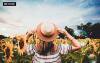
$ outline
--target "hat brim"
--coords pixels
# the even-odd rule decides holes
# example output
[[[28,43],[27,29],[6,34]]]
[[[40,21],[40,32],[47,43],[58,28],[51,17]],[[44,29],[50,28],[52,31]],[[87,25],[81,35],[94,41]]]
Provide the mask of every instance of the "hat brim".
[[[54,33],[51,37],[47,37],[42,34],[41,31],[41,27],[42,23],[41,23],[37,26],[36,33],[37,35],[39,39],[40,39],[47,42],[54,41],[52,40],[56,39],[57,33],[56,26],[54,24]]]

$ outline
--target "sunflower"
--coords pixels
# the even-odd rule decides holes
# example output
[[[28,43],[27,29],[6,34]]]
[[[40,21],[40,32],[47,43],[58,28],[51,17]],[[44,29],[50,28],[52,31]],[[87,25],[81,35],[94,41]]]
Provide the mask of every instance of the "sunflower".
[[[31,38],[28,39],[28,43],[30,44],[34,43],[33,44],[35,43],[33,38],[35,37],[33,35],[29,37]]]
[[[12,44],[8,42],[7,41],[5,48],[4,47],[5,59],[6,63],[10,63],[12,60],[12,58],[13,54],[12,56],[13,52],[13,44]]]
[[[3,40],[0,40],[0,49],[4,49],[6,44],[4,43],[7,43]]]
[[[53,42],[55,46],[59,46],[58,45],[60,41],[59,39],[55,39],[54,42]]]
[[[24,55],[23,54],[25,51],[25,45],[26,43],[24,38],[22,37],[21,36],[19,40],[18,38],[18,51],[20,55]]]

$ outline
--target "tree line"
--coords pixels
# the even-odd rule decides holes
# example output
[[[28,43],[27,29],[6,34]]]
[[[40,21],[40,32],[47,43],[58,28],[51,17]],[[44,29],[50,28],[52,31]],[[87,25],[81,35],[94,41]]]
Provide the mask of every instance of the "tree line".
[[[77,30],[81,31],[77,33],[81,34],[79,35],[75,34],[75,30],[66,26],[63,28],[70,33],[70,34],[76,38],[100,38],[100,23],[96,23],[94,24],[90,22],[89,22],[85,24],[81,23],[80,25],[77,25]],[[65,38],[64,34],[59,34],[59,38]],[[2,35],[0,35],[0,39],[7,38],[6,36]]]

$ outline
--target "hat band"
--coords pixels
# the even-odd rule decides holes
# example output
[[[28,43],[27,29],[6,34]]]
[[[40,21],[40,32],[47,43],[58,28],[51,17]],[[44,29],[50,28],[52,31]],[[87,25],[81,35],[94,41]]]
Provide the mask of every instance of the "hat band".
[[[54,33],[50,35],[49,36],[44,34],[40,31],[40,32],[44,37],[48,37],[48,38],[53,36],[54,34]]]

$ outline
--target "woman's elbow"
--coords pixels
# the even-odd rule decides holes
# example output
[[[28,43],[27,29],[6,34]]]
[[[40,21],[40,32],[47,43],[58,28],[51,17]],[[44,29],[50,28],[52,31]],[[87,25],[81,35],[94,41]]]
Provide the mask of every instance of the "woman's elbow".
[[[81,49],[81,46],[75,46],[77,47],[72,47],[72,51],[75,51]]]

